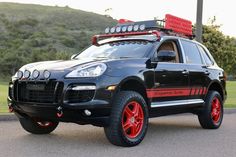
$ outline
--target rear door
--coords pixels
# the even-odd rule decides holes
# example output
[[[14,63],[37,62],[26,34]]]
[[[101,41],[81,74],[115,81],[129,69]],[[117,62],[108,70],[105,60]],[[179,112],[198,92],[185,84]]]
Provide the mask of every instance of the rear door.
[[[185,56],[185,61],[188,66],[187,67],[188,73],[189,71],[189,83],[191,90],[189,98],[192,100],[198,101],[202,101],[203,97],[206,93],[207,78],[209,74],[209,73],[205,68],[204,62],[199,51],[199,49],[197,46],[197,44],[191,41],[182,39],[181,42]]]

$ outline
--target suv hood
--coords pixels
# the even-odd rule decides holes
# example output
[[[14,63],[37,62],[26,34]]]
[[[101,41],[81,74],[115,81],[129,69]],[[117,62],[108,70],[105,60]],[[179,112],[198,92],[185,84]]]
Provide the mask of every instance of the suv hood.
[[[47,61],[39,62],[28,64],[22,67],[20,70],[23,71],[27,70],[31,71],[36,70],[41,71],[45,70],[52,71],[60,71],[64,70],[73,69],[73,68],[84,64],[99,61],[97,60],[88,59],[84,59],[82,60],[71,60],[65,61],[61,60],[53,61]]]

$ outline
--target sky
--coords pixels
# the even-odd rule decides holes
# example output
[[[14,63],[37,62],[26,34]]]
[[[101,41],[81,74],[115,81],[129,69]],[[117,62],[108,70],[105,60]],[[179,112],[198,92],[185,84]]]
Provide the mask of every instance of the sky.
[[[108,0],[46,0],[48,1],[42,0],[0,0],[0,2],[15,2],[22,3],[37,4],[53,6],[68,6],[75,9],[79,9],[96,13],[102,14],[109,13],[113,18],[118,19],[123,18],[135,21],[148,20],[154,19],[155,16],[162,20],[167,13],[187,19],[195,23],[196,19],[196,8],[197,0],[120,0],[116,1]],[[204,0],[203,15],[203,24],[208,24],[210,19],[216,16],[216,23],[221,25],[221,31],[225,34],[236,38],[236,7],[236,0],[226,0],[222,1],[218,0]],[[105,12],[105,10],[111,8],[109,12]]]

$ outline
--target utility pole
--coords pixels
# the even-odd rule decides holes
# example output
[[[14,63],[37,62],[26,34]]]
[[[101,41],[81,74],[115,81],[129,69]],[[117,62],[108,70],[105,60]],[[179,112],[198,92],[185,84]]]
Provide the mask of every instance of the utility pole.
[[[196,39],[198,42],[202,42],[202,21],[203,7],[203,0],[197,0],[197,10],[196,25]]]

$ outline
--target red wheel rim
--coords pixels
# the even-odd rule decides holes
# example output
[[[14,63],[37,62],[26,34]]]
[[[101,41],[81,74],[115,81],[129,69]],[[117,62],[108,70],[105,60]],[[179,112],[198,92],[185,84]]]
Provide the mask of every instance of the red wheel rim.
[[[134,101],[128,103],[125,107],[123,111],[122,118],[122,125],[123,131],[126,137],[131,138],[135,138],[139,135],[142,130],[144,122],[144,114],[143,110],[141,106],[138,102]]]
[[[221,105],[220,100],[216,97],[214,97],[212,101],[211,114],[212,119],[215,124],[216,124],[220,121],[221,115]]]

